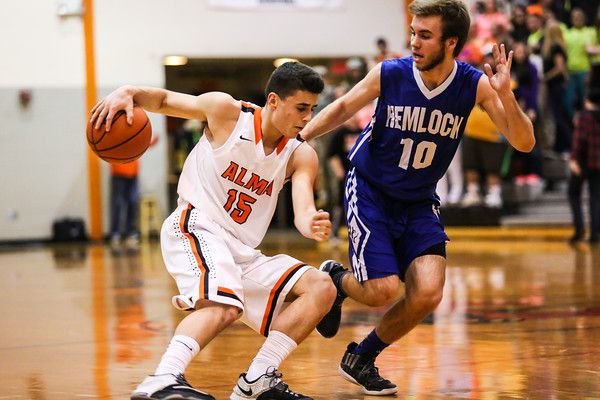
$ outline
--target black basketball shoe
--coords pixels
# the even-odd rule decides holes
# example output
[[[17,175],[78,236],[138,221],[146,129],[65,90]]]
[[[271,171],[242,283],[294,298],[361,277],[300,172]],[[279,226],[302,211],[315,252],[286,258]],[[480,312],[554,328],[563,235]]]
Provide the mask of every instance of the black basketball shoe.
[[[215,400],[215,398],[211,395],[193,388],[187,381],[182,373],[178,375],[168,374],[163,374],[159,375],[149,375],[144,380],[134,391],[131,396],[130,400]]]
[[[246,380],[246,373],[241,373],[237,384],[234,388],[230,398],[232,400],[246,400],[250,399],[265,400],[313,400],[312,398],[292,391],[287,384],[283,382],[281,378],[282,374],[275,369],[272,369],[255,380],[250,382]]]
[[[365,394],[372,395],[390,395],[397,392],[397,386],[388,380],[379,375],[378,368],[374,366],[375,355],[366,353],[362,354],[353,353],[358,344],[354,342],[349,344],[340,364],[339,373],[347,380],[360,386]]]
[[[348,272],[341,264],[333,260],[327,260],[320,265],[320,270],[329,274],[337,290],[337,296],[329,312],[321,320],[316,327],[317,330],[323,337],[328,338],[334,337],[337,333],[339,329],[341,320],[341,312],[342,304],[347,296],[343,291],[341,280],[344,274]]]

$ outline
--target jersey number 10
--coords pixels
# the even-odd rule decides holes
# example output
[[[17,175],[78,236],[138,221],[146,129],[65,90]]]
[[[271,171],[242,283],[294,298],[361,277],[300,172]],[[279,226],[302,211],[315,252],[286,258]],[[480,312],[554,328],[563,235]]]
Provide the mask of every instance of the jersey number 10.
[[[421,141],[416,146],[412,163],[413,169],[422,169],[430,166],[436,151],[437,145],[436,143],[427,141]],[[403,149],[399,164],[400,168],[407,170],[409,166],[411,156],[413,152],[414,140],[409,138],[405,138],[400,141],[403,147]]]

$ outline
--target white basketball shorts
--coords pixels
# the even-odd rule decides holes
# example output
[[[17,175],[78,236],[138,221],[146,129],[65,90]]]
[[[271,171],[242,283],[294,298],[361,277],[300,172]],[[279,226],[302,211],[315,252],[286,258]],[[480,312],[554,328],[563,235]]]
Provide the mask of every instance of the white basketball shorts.
[[[168,271],[175,280],[180,294],[173,297],[172,302],[175,307],[182,310],[192,310],[199,299],[206,299],[216,302],[235,306],[243,310],[242,321],[247,325],[264,336],[268,335],[272,321],[285,308],[284,299],[301,276],[312,267],[288,255],[265,256],[259,251],[243,243],[189,203],[180,201],[179,207],[164,221],[161,232],[161,245],[163,258]]]

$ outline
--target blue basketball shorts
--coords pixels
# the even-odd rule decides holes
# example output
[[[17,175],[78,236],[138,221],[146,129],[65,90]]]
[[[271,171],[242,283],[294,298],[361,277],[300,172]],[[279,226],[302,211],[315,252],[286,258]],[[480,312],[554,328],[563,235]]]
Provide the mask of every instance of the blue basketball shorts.
[[[406,203],[387,196],[368,182],[353,168],[348,172],[344,197],[348,228],[349,248],[349,256],[354,275],[359,282],[396,275],[404,282],[406,272],[412,261],[433,246],[449,241],[439,216],[439,207],[431,201]]]

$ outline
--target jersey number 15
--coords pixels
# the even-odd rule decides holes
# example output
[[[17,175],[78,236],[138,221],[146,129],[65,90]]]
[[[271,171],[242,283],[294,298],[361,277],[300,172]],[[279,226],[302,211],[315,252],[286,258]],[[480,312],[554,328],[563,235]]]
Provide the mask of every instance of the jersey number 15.
[[[251,204],[255,203],[257,199],[235,189],[230,189],[228,192],[228,198],[226,204],[222,207],[229,213],[231,217],[236,223],[241,224],[245,223],[249,216],[252,211]],[[233,207],[233,203],[237,203],[235,207]]]

